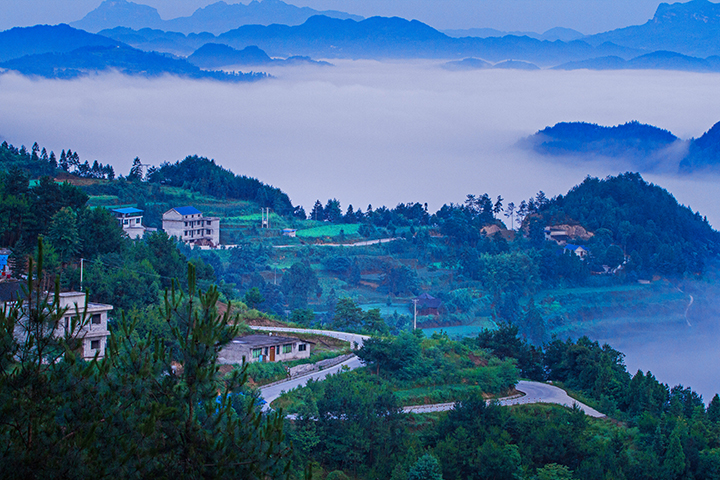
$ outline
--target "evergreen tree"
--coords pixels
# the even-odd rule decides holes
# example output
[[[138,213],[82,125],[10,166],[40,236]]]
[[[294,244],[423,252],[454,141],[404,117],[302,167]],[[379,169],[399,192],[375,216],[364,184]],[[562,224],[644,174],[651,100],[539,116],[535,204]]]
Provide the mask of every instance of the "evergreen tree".
[[[77,216],[71,208],[67,207],[62,207],[52,218],[48,231],[47,238],[50,243],[60,256],[62,262],[67,262],[73,259],[80,251],[81,246],[78,228]]]
[[[439,462],[435,457],[429,454],[425,454],[412,466],[407,475],[407,480],[442,480],[443,478]]]
[[[135,157],[133,161],[131,169],[127,177],[128,180],[133,181],[143,181],[143,166],[139,157]]]

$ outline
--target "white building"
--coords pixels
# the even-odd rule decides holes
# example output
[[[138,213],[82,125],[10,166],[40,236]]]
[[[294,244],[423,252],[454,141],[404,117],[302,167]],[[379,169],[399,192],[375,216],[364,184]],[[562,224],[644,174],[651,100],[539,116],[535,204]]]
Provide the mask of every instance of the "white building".
[[[202,212],[191,206],[176,207],[168,211],[163,214],[163,229],[169,236],[173,236],[187,244],[214,247],[219,245],[220,218],[216,217],[204,217]]]
[[[122,227],[124,232],[132,239],[142,238],[148,232],[156,231],[156,229],[144,227],[142,223],[143,211],[136,208],[121,208],[117,209],[113,209],[112,211]]]
[[[107,340],[110,334],[108,328],[108,314],[114,307],[110,305],[87,302],[87,323],[80,331],[78,337],[83,339],[82,343],[83,347],[83,357],[87,359],[92,358],[97,354],[99,358],[104,358]],[[85,293],[72,291],[60,293],[60,308],[67,308],[61,327],[59,328],[70,328],[72,317],[80,313],[81,316],[85,310],[86,304],[86,297]]]
[[[241,337],[237,337],[221,349],[219,362],[225,364],[237,364],[257,362],[275,362],[309,358],[313,342],[299,339],[299,338],[257,334]]]
[[[85,293],[72,291],[59,293],[60,308],[66,312],[54,331],[56,336],[63,336],[69,332],[76,338],[81,339],[80,352],[85,359],[91,359],[95,357],[104,358],[109,334],[108,326],[108,314],[114,307],[110,305],[86,302],[86,297]],[[15,331],[16,338],[22,339],[26,330],[24,323],[28,319],[26,317],[20,319]],[[86,321],[84,325],[73,333],[73,320],[79,321],[83,314],[86,314]]]

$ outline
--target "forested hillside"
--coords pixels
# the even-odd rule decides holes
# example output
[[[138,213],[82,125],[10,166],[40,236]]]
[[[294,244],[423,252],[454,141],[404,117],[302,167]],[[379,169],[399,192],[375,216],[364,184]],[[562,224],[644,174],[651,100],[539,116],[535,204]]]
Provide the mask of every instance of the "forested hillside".
[[[59,158],[36,145],[29,151],[2,144],[0,162],[0,241],[9,249],[16,277],[42,257],[43,272],[34,271],[32,288],[80,289],[80,265],[89,300],[114,305],[108,359],[89,363],[57,352],[73,352],[70,337],[58,341],[35,331],[36,340],[52,346],[45,353],[28,349],[25,363],[19,361],[22,344],[10,334],[19,312],[2,312],[0,394],[3,411],[18,425],[31,425],[43,440],[28,443],[23,430],[0,426],[6,447],[0,451],[2,477],[22,477],[31,457],[38,472],[62,476],[79,463],[87,475],[154,475],[185,458],[185,466],[201,476],[217,463],[217,476],[252,478],[301,478],[313,471],[316,478],[419,478],[419,471],[435,471],[435,478],[712,478],[720,463],[720,400],[716,395],[706,409],[701,397],[689,387],[663,385],[650,373],[626,371],[622,353],[582,335],[590,325],[628,324],[659,329],[683,321],[702,329],[707,318],[715,318],[716,265],[720,238],[701,215],[678,203],[670,193],[632,173],[602,179],[588,178],[564,195],[549,199],[542,191],[517,205],[485,194],[470,194],[462,204],[446,204],[433,213],[421,201],[360,209],[335,198],[316,202],[307,215],[279,189],[223,168],[211,160],[195,156],[144,171],[139,157],[125,177],[98,163],[81,162],[77,152],[63,150]],[[242,370],[217,378],[217,350],[237,333],[246,319],[289,322],[296,325],[365,333],[374,336],[358,354],[369,368],[316,383],[280,399],[280,405],[297,414],[293,420],[264,416]],[[136,241],[128,239],[107,207],[132,206],[143,210],[145,225],[160,227],[161,212],[178,205],[194,205],[208,215],[220,216],[225,248],[204,250],[183,245],[160,230]],[[611,418],[596,420],[560,406],[487,407],[482,397],[510,395],[519,378],[554,381]],[[459,401],[451,413],[404,414],[404,405]],[[233,303],[238,329],[229,329],[219,301]],[[260,207],[272,209],[271,228],[260,228]],[[70,383],[82,398],[102,398],[89,404],[61,388]],[[39,311],[53,312],[51,296]],[[691,310],[685,290],[696,296]],[[415,312],[420,329],[412,330]]]
[[[249,200],[257,202],[261,207],[270,207],[280,215],[291,215],[294,210],[288,196],[279,189],[264,184],[256,179],[245,176],[239,176],[230,171],[219,166],[212,160],[196,156],[189,156],[182,161],[172,164],[166,163],[148,173],[148,182],[185,188],[197,192],[214,196],[220,199],[226,199]]]
[[[686,207],[678,204],[674,197],[661,187],[646,183],[639,174],[626,174],[605,179],[588,178],[581,184],[575,187],[566,196],[559,196],[540,209],[539,214],[545,224],[560,224],[575,221],[591,231],[606,230],[611,233],[611,242],[621,247],[630,258],[628,269],[640,272],[681,275],[687,272],[702,272],[707,261],[720,253],[720,234],[709,225],[706,218]]]

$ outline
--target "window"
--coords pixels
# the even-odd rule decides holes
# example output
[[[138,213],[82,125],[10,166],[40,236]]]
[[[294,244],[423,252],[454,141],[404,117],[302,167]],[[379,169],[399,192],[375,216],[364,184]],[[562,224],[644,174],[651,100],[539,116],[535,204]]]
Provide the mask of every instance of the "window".
[[[211,235],[212,234],[212,230],[208,229],[206,229],[206,233],[207,235]]]
[[[123,224],[127,225],[128,224],[128,220],[126,219],[124,219],[123,222]]]
[[[281,346],[279,345],[275,347],[276,351],[276,355],[277,354],[279,355],[281,352]]]
[[[92,324],[101,324],[101,314],[93,314],[91,320]]]
[[[251,354],[252,354],[252,358],[255,359],[260,358],[262,353],[262,349],[258,348],[259,349],[252,349]]]
[[[264,355],[266,355],[267,357],[268,353],[268,347],[265,347],[264,350]]]
[[[188,226],[188,222],[184,222],[184,226],[187,227]]]
[[[92,340],[91,343],[91,349],[96,350],[98,350],[100,347],[100,340]]]
[[[211,221],[209,220],[206,221],[206,222],[208,226],[211,225]]]
[[[136,219],[135,223],[138,224],[136,223],[140,223],[141,219],[140,218],[136,218]]]
[[[283,346],[282,353],[284,354],[293,352],[292,351],[292,344],[285,344]]]
[[[300,344],[298,347],[298,351],[306,351],[307,345],[308,344]]]

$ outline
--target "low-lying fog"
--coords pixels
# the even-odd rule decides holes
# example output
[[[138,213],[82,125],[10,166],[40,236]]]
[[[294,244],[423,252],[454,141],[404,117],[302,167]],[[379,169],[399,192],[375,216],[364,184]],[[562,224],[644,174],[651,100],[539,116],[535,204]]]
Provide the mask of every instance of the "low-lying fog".
[[[611,126],[633,120],[665,128],[682,138],[698,137],[720,119],[719,75],[675,72],[631,71],[532,71],[489,70],[451,72],[438,68],[439,62],[333,61],[335,68],[278,68],[271,72],[278,78],[251,84],[227,84],[166,78],[147,80],[111,74],[74,81],[31,80],[10,74],[0,76],[0,137],[15,145],[38,143],[57,152],[69,148],[80,153],[80,159],[114,164],[118,174],[126,174],[135,155],[150,164],[179,160],[192,153],[209,157],[237,173],[256,177],[287,192],[294,203],[310,209],[316,199],[338,198],[344,208],[351,203],[356,209],[412,201],[427,202],[433,211],[446,202],[462,202],[467,193],[500,195],[516,204],[542,190],[550,196],[565,192],[588,175],[604,176],[630,169],[619,166],[574,162],[552,163],[514,146],[519,139],[561,121],[587,121]],[[647,352],[661,347],[651,337],[643,336],[642,344],[629,340],[617,346],[627,351],[630,366],[652,370],[661,380],[696,385],[682,378],[669,378],[673,370],[693,370],[707,377],[712,370],[713,388],[701,390],[706,396],[717,389],[718,356],[702,360],[703,367],[688,363],[686,351],[663,350],[667,379],[657,366],[642,364]],[[679,201],[706,215],[715,227],[720,226],[720,213],[716,207],[720,191],[719,179],[644,174],[645,178],[670,190]],[[681,336],[673,335],[672,341],[681,342]]]

